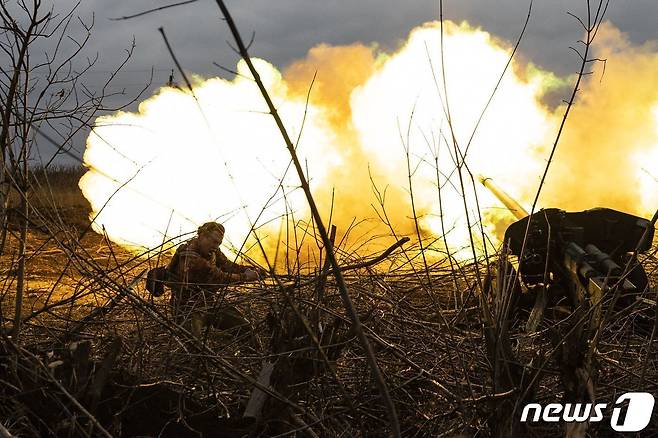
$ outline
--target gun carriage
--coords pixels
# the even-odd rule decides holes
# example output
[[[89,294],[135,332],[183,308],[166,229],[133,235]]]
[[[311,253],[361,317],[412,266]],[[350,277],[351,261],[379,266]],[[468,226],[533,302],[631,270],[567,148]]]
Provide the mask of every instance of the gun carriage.
[[[507,252],[517,257],[520,280],[529,288],[540,286],[565,292],[574,307],[586,303],[596,305],[605,293],[617,288],[623,304],[631,304],[636,296],[644,291],[649,283],[643,267],[637,262],[637,255],[649,250],[653,240],[654,228],[650,220],[607,208],[596,208],[579,212],[568,212],[555,208],[547,208],[530,215],[490,179],[481,177],[481,182],[519,219],[507,228],[504,239]]]
[[[521,405],[531,401],[542,369],[550,356],[544,357],[543,347],[524,348],[538,341],[542,337],[535,335],[550,301],[556,313],[566,312],[546,327],[560,373],[564,392],[563,403],[594,403],[596,396],[596,384],[598,376],[597,345],[601,330],[612,314],[618,316],[633,309],[648,286],[647,275],[636,256],[649,250],[652,245],[656,216],[652,221],[608,208],[597,208],[579,212],[569,212],[556,208],[543,209],[530,215],[489,178],[480,177],[481,183],[491,191],[517,219],[505,231],[503,248],[495,277],[490,275],[486,287],[494,304],[492,317],[485,326],[485,336],[492,366],[494,392],[521,394]],[[514,417],[517,413],[513,400],[503,400],[496,405],[492,428],[495,436],[524,435]],[[526,303],[533,307],[525,323],[525,335],[520,335],[517,347],[512,348],[509,326],[519,320],[510,316],[524,309]],[[587,433],[587,422],[566,424],[566,437],[584,437]],[[520,356],[529,352],[535,355],[526,365]],[[510,254],[516,257],[516,270],[510,260]],[[643,315],[648,317],[652,328],[654,315]]]

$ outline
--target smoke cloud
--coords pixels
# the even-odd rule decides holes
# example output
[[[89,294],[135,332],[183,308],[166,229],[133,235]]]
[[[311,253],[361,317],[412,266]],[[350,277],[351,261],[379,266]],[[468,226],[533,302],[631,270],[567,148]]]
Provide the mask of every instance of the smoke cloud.
[[[494,245],[512,216],[470,174],[491,177],[523,205],[530,207],[565,106],[547,106],[547,97],[574,81],[539,69],[529,63],[514,60],[498,84],[511,52],[511,45],[465,23],[445,22],[442,52],[440,24],[435,22],[415,28],[398,50],[391,54],[359,43],[347,46],[320,45],[281,72],[265,61],[257,59],[257,67],[297,145],[322,214],[336,225],[344,248],[367,254],[391,243],[395,236],[416,236],[413,209],[424,244],[437,259],[445,256],[444,236],[451,252],[467,258],[470,236],[482,246],[481,223],[488,236],[484,240]],[[169,238],[192,231],[207,219],[225,222],[229,243],[238,248],[254,227],[271,256],[276,248],[308,246],[307,255],[318,249],[312,235],[308,237],[308,211],[284,144],[247,69],[241,62],[234,80],[195,78],[194,93],[166,87],[140,105],[138,113],[122,113],[100,118],[86,145],[85,162],[90,169],[79,184],[93,208],[96,227],[104,227],[111,239],[128,246],[151,248]],[[647,216],[658,206],[658,92],[655,88],[658,51],[655,43],[633,46],[612,24],[602,26],[595,48],[597,57],[606,59],[584,83],[560,143],[539,206],[575,210],[603,206]]]

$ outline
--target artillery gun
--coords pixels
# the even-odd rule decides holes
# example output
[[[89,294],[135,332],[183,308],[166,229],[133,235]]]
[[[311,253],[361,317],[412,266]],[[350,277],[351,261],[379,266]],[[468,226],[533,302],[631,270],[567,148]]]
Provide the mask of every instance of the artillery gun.
[[[556,314],[567,313],[554,319],[545,331],[552,345],[564,390],[563,403],[594,403],[596,396],[596,383],[598,374],[597,345],[602,329],[614,313],[615,317],[631,312],[641,300],[636,300],[648,287],[647,275],[636,256],[650,249],[653,239],[656,216],[652,221],[608,208],[598,208],[577,212],[569,212],[556,208],[548,208],[529,214],[489,178],[480,177],[480,182],[492,192],[518,220],[506,229],[503,248],[495,277],[488,276],[494,312],[484,330],[492,369],[494,393],[516,392],[521,394],[520,406],[531,401],[543,368],[543,347],[534,348],[533,343],[542,342],[538,329],[549,301]],[[528,434],[513,417],[518,414],[515,402],[508,400],[496,404],[492,429],[496,436],[520,436]],[[526,335],[517,336],[518,346],[513,349],[509,329],[518,319],[509,317],[534,301],[525,325]],[[583,438],[587,435],[588,422],[566,424],[566,436]],[[511,254],[517,258],[516,270],[507,257]],[[535,354],[526,365],[521,357]],[[653,316],[646,315],[653,327]]]
[[[618,287],[623,304],[630,304],[636,295],[643,292],[648,286],[647,276],[643,268],[637,261],[637,255],[650,249],[653,239],[654,230],[652,222],[643,218],[608,208],[596,208],[579,212],[568,212],[555,208],[547,208],[530,215],[524,209],[489,178],[480,177],[480,182],[497,197],[517,219],[505,232],[504,241],[508,251],[518,258],[519,279],[528,287],[543,286],[565,291],[574,307],[586,302],[592,306],[598,303],[603,294]]]

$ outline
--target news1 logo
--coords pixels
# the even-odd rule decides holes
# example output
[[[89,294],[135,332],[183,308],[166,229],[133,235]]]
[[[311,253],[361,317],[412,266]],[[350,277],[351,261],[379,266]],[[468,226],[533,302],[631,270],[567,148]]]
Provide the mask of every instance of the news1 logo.
[[[545,406],[535,403],[530,403],[525,406],[522,412],[521,422],[537,422],[541,420],[548,422],[557,422],[561,421],[568,422],[599,422],[603,420],[607,404],[603,403],[594,404],[590,403],[552,403]],[[650,422],[655,401],[652,394],[644,392],[628,392],[618,397],[613,407],[610,424],[614,431],[623,432],[637,432],[643,430]],[[622,403],[629,401],[625,417],[622,418]],[[528,418],[532,412],[532,418]]]

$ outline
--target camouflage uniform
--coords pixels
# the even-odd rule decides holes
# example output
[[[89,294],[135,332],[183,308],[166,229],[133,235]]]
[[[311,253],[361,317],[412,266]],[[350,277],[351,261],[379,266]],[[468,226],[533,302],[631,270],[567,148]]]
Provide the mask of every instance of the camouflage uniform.
[[[197,237],[187,243],[180,246],[168,266],[169,276],[169,285],[172,291],[171,298],[171,305],[175,317],[178,323],[190,322],[193,334],[199,338],[202,326],[211,325],[224,330],[247,325],[248,323],[235,306],[222,306],[215,303],[216,296],[215,292],[229,284],[244,280],[243,273],[249,268],[232,262],[218,249],[204,257],[199,251]]]

